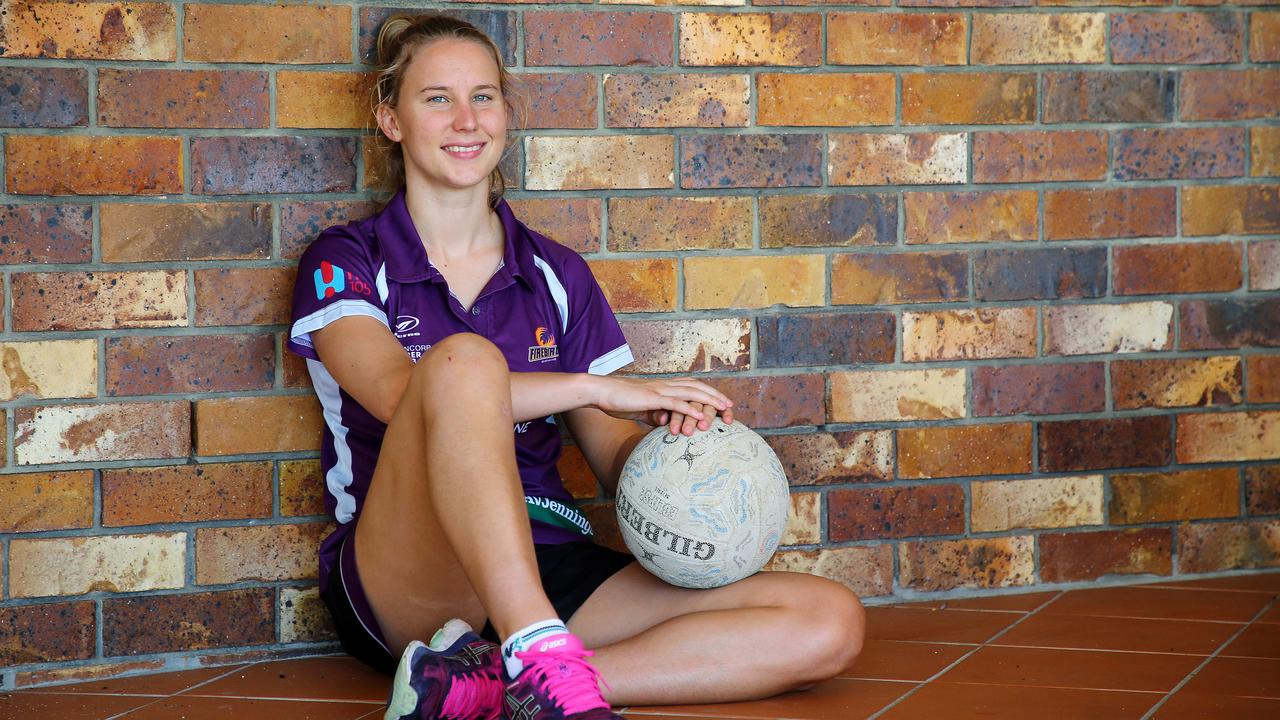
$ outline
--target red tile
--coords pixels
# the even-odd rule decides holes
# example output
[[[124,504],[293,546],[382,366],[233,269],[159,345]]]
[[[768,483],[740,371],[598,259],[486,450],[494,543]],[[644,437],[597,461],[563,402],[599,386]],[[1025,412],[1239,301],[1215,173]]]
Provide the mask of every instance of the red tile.
[[[1230,658],[1219,657],[1214,659],[1183,687],[1183,692],[1213,695],[1228,695],[1280,699],[1280,659]]]
[[[1235,697],[1231,696],[1194,694],[1183,691],[1175,695],[1168,701],[1152,716],[1154,720],[1205,720],[1211,718],[1273,718],[1280,717],[1280,700],[1274,699]]]
[[[1266,623],[1255,623],[1248,627],[1219,654],[1223,656],[1236,657],[1265,658],[1280,659],[1280,624]]]
[[[1245,591],[1270,592],[1271,593],[1280,592],[1280,572],[1268,572],[1217,578],[1200,579],[1168,583],[1163,583],[1150,587],[1171,588],[1190,588]]]
[[[848,720],[865,717],[876,712],[915,687],[915,683],[864,680],[834,679],[822,683],[810,690],[751,702],[636,708],[627,715],[644,713],[743,718],[787,718],[795,720]]]
[[[984,647],[945,673],[938,681],[1092,689],[1168,692],[1204,660],[1200,656],[1010,647]]]
[[[390,678],[349,657],[323,657],[261,663],[250,666],[216,681],[199,687],[186,693],[190,695],[228,697],[297,699],[366,702],[385,702],[390,688]]]
[[[181,695],[158,701],[122,716],[121,720],[173,720],[178,717],[184,720],[225,720],[230,717],[239,720],[353,720],[367,716],[371,708],[370,704],[339,702],[307,702],[303,701],[205,697]]]
[[[909,680],[922,681],[931,677],[973,649],[972,646],[876,640],[867,640],[859,657],[853,665],[842,672],[838,677],[880,680]]]
[[[881,716],[879,720],[912,720],[950,718],[982,718],[986,720],[1025,720],[1029,718],[1094,719],[1119,720],[1138,719],[1162,697],[1158,693],[1146,693],[1084,690],[1079,689],[1003,686],[935,682],[929,684]]]
[[[1060,593],[1055,591],[1034,593],[991,596],[943,601],[942,607],[949,609],[1028,612],[1039,607]]]
[[[78,720],[105,720],[128,710],[155,702],[155,698],[133,696],[58,694],[47,694],[23,692],[12,694],[0,694],[0,706],[6,718],[74,718]]]
[[[1257,622],[1270,623],[1280,623],[1280,603],[1272,606],[1269,610],[1260,617]]]
[[[234,672],[239,668],[229,667],[212,667],[191,670],[161,673],[120,678],[108,678],[72,684],[33,689],[29,692],[46,693],[74,693],[165,696],[172,695],[215,678]]]
[[[1168,589],[1155,586],[1119,587],[1072,591],[1057,599],[1041,612],[1051,614],[1096,615],[1101,616],[1207,620],[1235,622],[1247,622],[1268,603],[1269,598],[1263,593],[1226,593],[1207,590],[1185,589]]]
[[[984,642],[1009,625],[1023,617],[1021,613],[978,613],[966,611],[907,607],[872,607],[866,609],[868,638],[886,640],[916,640],[934,642],[979,643]]]
[[[1241,624],[1158,619],[1120,618],[1095,616],[1049,615],[1041,613],[1029,618],[995,641],[999,645],[1023,646],[1209,655],[1240,629]]]

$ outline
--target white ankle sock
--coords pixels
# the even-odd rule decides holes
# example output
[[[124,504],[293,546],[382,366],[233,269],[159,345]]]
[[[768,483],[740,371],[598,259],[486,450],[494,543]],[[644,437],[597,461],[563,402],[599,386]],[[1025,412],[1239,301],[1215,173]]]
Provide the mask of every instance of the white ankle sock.
[[[568,632],[567,628],[559,618],[553,618],[532,624],[514,633],[501,644],[501,652],[508,678],[513,679],[523,670],[523,662],[514,655],[516,651],[522,652],[527,650],[540,640],[555,635]]]

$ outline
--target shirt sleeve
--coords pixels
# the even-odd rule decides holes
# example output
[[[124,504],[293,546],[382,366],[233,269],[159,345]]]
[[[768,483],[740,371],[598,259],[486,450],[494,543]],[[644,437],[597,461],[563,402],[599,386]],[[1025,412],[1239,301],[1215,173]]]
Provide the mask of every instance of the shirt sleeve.
[[[374,268],[366,248],[344,227],[335,227],[322,232],[301,256],[293,294],[292,321],[288,341],[289,349],[303,357],[318,360],[310,334],[343,317],[361,315],[372,317],[387,325],[385,281],[381,268]]]
[[[585,261],[572,252],[565,264],[567,320],[560,349],[561,367],[568,372],[586,372],[598,375],[607,375],[633,362],[633,353],[605,296]]]

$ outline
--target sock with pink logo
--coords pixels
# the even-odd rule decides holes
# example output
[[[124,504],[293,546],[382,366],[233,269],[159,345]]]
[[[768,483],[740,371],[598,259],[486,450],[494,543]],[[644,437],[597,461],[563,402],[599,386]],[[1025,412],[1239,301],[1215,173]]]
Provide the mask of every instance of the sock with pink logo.
[[[549,646],[542,649],[547,650],[563,635],[569,634],[567,628],[560,619],[554,618],[532,624],[512,634],[501,646],[501,653],[508,678],[515,679],[523,669],[523,663],[514,653],[525,652],[538,649],[544,642]]]

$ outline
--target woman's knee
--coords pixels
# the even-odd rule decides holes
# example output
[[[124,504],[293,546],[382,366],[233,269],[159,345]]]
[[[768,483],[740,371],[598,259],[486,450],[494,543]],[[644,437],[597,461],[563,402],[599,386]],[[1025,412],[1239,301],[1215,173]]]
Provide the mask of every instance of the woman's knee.
[[[417,363],[410,384],[410,392],[423,400],[429,412],[433,405],[445,408],[455,407],[462,400],[473,402],[480,395],[506,395],[498,399],[506,406],[510,406],[509,387],[506,381],[509,372],[505,357],[493,343],[478,334],[458,333],[445,338],[428,350]]]
[[[865,614],[862,604],[854,593],[841,584],[820,578],[813,578],[797,596],[795,609],[807,625],[806,634],[810,641],[811,662],[807,664],[812,676],[800,679],[807,683],[831,678],[851,666],[861,652],[865,630]]]

